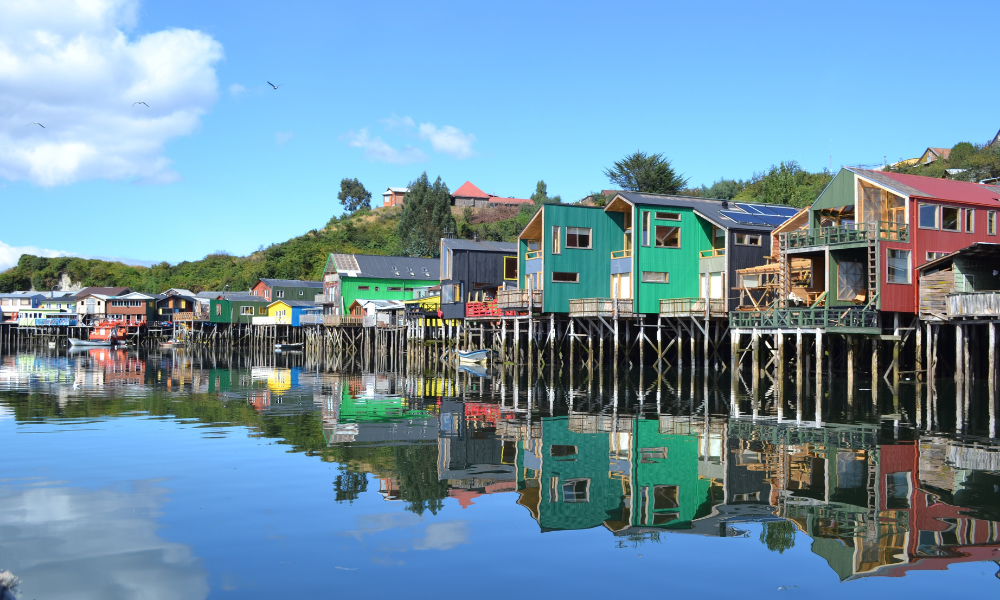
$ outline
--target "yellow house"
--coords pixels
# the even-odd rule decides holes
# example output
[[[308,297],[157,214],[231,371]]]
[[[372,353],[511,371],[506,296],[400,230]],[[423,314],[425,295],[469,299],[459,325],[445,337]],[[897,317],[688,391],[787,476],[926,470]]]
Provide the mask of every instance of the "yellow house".
[[[319,309],[314,302],[290,300],[278,300],[267,305],[267,313],[269,317],[273,317],[275,324],[298,326],[300,325],[300,318],[305,310],[311,310],[315,311]]]

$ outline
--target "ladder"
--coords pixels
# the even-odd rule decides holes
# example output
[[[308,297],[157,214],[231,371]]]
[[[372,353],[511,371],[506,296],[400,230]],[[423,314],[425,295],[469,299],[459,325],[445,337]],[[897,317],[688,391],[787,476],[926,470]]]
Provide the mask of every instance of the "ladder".
[[[778,240],[778,258],[779,266],[778,273],[777,290],[778,296],[776,306],[780,308],[786,308],[790,291],[790,276],[787,257],[787,233],[780,233]]]
[[[877,308],[878,284],[879,263],[877,239],[878,241],[878,224],[870,224],[867,237],[868,247],[868,306],[872,308]]]

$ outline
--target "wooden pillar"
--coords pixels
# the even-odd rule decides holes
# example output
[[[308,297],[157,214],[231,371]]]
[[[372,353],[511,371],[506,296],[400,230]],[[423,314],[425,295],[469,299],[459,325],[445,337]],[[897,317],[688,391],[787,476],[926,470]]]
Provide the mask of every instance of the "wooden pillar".
[[[817,412],[819,408],[821,402],[822,394],[823,362],[823,331],[819,328],[816,332],[815,357],[815,370],[816,378],[815,383]]]
[[[741,331],[737,329],[730,329],[731,355],[730,365],[731,389],[734,393],[738,386],[738,367],[741,362],[739,359],[739,347],[741,335]]]
[[[853,407],[854,379],[855,359],[854,361],[855,347],[855,339],[853,335],[849,335],[846,339],[847,345],[847,396],[848,406]]]
[[[752,394],[755,400],[758,394],[760,373],[759,360],[760,332],[755,329],[752,333]]]
[[[956,341],[955,354],[955,363],[956,365],[955,376],[957,388],[956,391],[958,397],[961,397],[961,388],[964,382],[964,332],[964,326],[958,323],[955,327],[955,337]]]
[[[923,380],[923,329],[918,319],[915,332],[915,341],[916,345],[915,352],[915,381],[919,382]]]

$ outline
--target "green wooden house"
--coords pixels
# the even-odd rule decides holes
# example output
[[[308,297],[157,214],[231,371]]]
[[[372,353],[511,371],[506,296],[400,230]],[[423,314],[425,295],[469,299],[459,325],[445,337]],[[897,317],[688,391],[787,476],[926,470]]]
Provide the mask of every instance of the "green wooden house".
[[[440,285],[440,263],[438,259],[350,254],[330,254],[324,273],[322,300],[325,314],[347,314],[347,310],[357,299],[374,300],[411,300],[427,294],[429,288]]]
[[[267,307],[269,303],[260,296],[242,293],[221,294],[218,298],[210,298],[209,321],[213,323],[242,324],[251,324],[254,316],[267,316]]]
[[[793,207],[756,204],[738,203],[715,199],[624,192],[618,194],[605,208],[606,213],[614,215],[624,223],[621,250],[610,255],[610,298],[631,299],[634,313],[679,316],[706,311],[704,299],[708,299],[711,312],[721,315],[737,305],[740,298],[733,290],[737,270],[764,264],[771,251],[770,232],[798,212]]]
[[[575,205],[547,204],[542,206],[526,226],[518,238],[519,290],[535,290],[535,297],[541,296],[542,312],[557,313],[569,313],[571,300],[587,298],[605,298],[610,296],[612,252],[623,250],[625,228],[623,214],[618,212],[607,212],[600,208]],[[501,293],[501,303],[506,301]]]

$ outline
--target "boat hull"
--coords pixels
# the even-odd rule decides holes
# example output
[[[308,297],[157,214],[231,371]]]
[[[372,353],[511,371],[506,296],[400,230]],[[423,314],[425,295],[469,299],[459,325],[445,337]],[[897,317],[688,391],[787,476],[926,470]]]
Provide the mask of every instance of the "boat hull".
[[[112,346],[115,342],[111,340],[90,340],[76,339],[70,338],[69,341],[72,346]]]
[[[465,352],[458,352],[457,354],[460,362],[473,364],[485,362],[488,359],[490,351],[488,350],[477,350],[479,351]]]

